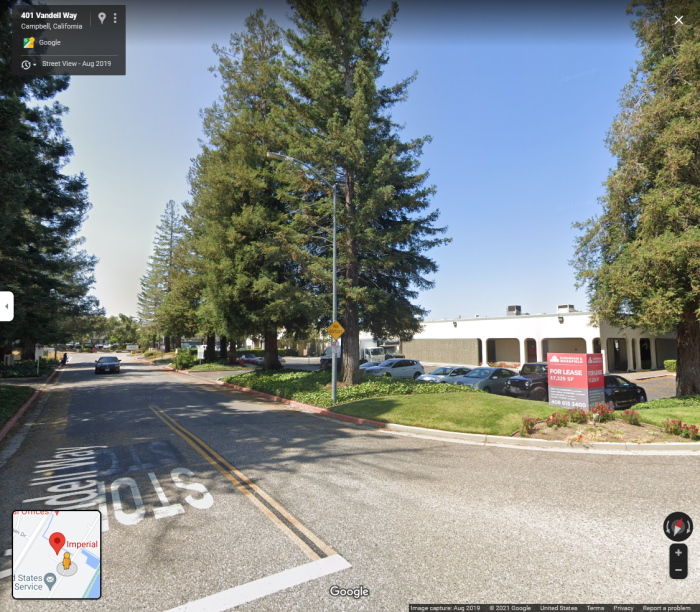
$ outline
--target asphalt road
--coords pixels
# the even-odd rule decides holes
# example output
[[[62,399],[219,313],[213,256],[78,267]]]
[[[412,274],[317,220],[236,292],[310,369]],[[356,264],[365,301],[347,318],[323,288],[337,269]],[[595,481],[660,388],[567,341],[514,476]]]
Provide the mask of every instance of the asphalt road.
[[[688,579],[670,580],[668,564],[670,541],[663,535],[663,521],[670,512],[683,511],[700,522],[699,457],[684,455],[560,452],[474,445],[382,433],[299,413],[182,375],[167,372],[124,356],[122,374],[94,377],[91,356],[74,354],[67,369],[0,447],[0,550],[9,551],[12,545],[11,511],[67,509],[76,499],[59,498],[37,479],[49,475],[37,464],[55,459],[61,448],[88,448],[98,470],[97,507],[103,512],[102,597],[88,604],[91,610],[171,610],[192,602],[188,610],[226,610],[256,579],[260,597],[240,606],[240,610],[408,610],[408,603],[697,603],[700,599],[700,556],[694,554],[696,535],[686,541],[691,552]],[[10,554],[0,558],[0,609],[5,610],[61,610],[77,604],[63,601],[18,601],[11,599]],[[332,587],[366,588],[370,593],[359,598],[331,596]],[[223,593],[218,602],[201,599]]]

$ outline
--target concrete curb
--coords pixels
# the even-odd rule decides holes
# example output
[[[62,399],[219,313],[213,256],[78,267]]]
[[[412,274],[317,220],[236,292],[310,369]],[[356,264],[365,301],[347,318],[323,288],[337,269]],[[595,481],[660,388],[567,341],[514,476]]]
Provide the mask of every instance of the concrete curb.
[[[586,451],[590,450],[609,451],[665,451],[678,452],[683,451],[687,454],[700,453],[700,443],[651,443],[647,444],[629,443],[601,442],[581,444],[571,444],[565,441],[557,441],[532,438],[524,438],[455,432],[380,422],[332,412],[325,409],[280,397],[219,380],[214,381],[186,372],[163,368],[172,371],[197,378],[203,381],[222,386],[287,405],[300,411],[309,412],[321,417],[391,432],[452,440],[469,443],[497,446],[510,446],[541,449]]]
[[[34,402],[43,392],[46,386],[54,381],[60,373],[60,371],[57,367],[46,380],[20,408],[0,430],[0,441],[2,441],[9,432]]]

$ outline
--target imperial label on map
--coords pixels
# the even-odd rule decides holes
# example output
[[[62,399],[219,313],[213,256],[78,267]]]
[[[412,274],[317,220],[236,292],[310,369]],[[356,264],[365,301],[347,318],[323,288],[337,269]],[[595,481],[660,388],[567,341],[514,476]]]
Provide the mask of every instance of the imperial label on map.
[[[101,513],[96,510],[47,510],[25,511],[13,511],[12,590],[14,599],[98,599],[101,594]]]

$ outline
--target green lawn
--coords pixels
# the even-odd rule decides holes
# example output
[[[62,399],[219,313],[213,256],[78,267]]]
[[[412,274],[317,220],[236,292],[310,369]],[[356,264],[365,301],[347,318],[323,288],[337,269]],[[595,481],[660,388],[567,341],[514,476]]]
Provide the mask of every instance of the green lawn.
[[[1,428],[34,393],[34,389],[27,386],[0,386],[0,426]]]
[[[530,401],[483,393],[466,393],[468,394],[420,395],[399,397],[393,396],[368,399],[335,406],[332,411],[338,413],[383,422],[450,431],[505,436],[509,436],[519,429],[523,414],[543,419],[557,410],[545,403]]]
[[[188,371],[221,371],[236,370],[240,370],[247,369],[237,365],[233,365],[226,363],[201,363],[203,364],[198,364],[188,369]]]
[[[686,396],[679,398],[671,398],[655,400],[649,402],[645,404],[638,404],[632,408],[640,414],[642,422],[654,425],[661,426],[664,420],[668,419],[677,420],[681,420],[685,423],[695,425],[700,427],[700,396]]]
[[[466,387],[381,378],[365,378],[360,385],[338,388],[338,402],[333,406],[329,386],[330,374],[325,372],[299,372],[285,371],[274,373],[257,371],[225,378],[226,381],[274,395],[329,409],[336,413],[383,422],[451,431],[505,436],[509,436],[519,429],[523,416],[535,417],[540,420],[562,410],[545,403],[488,394]],[[632,407],[640,414],[642,422],[659,426],[667,419],[679,420],[700,427],[700,396],[657,400]],[[621,418],[621,411],[617,411],[614,418]]]
[[[507,436],[517,431],[521,423],[522,416],[527,415],[543,419],[555,412],[564,411],[545,403],[485,394],[441,396],[426,395],[403,397],[384,397],[352,402],[334,407],[332,411],[352,416],[383,422],[452,431]],[[637,405],[632,408],[639,413],[642,422],[660,427],[665,419],[681,420],[685,423],[700,426],[700,395],[691,397],[663,399]],[[616,411],[615,418],[620,418],[622,411]]]

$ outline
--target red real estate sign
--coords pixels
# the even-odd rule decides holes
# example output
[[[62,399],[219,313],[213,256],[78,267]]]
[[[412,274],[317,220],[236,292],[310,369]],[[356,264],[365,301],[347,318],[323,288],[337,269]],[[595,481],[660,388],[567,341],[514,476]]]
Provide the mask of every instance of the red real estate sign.
[[[598,353],[591,354],[569,353],[549,353],[547,357],[548,371],[549,404],[569,409],[576,408],[588,410],[595,404],[604,401],[604,383],[603,360],[602,354]]]

